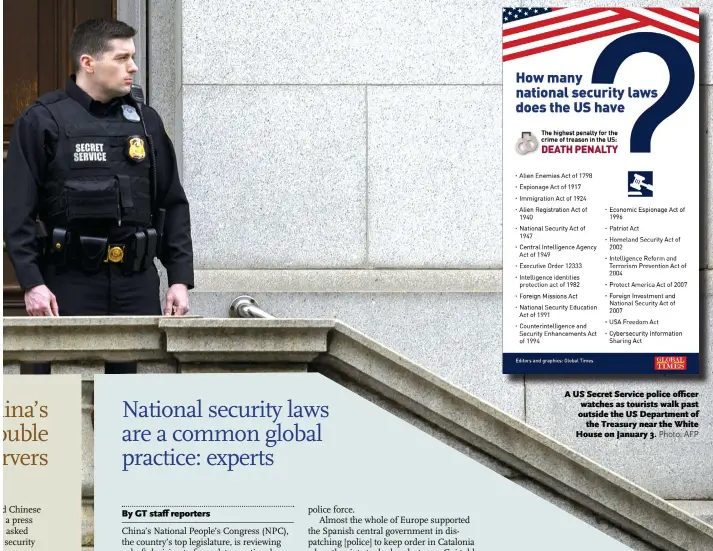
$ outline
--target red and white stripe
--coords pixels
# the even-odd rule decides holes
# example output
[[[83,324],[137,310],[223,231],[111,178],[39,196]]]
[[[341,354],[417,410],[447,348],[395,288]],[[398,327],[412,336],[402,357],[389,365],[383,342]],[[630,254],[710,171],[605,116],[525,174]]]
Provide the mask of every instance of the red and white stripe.
[[[552,12],[503,24],[503,61],[529,56],[608,36],[612,36],[649,27],[697,43],[699,42],[699,8],[555,8]]]

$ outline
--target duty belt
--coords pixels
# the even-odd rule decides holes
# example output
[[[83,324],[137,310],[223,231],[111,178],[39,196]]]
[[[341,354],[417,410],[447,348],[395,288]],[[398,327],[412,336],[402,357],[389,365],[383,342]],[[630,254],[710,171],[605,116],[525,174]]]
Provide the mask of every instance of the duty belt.
[[[48,249],[50,261],[56,265],[66,265],[74,261],[87,271],[98,271],[106,264],[120,264],[123,272],[128,274],[146,269],[157,255],[158,240],[156,230],[152,228],[137,232],[125,240],[118,242],[112,242],[107,237],[84,236],[77,232],[72,232],[62,228],[54,228]]]

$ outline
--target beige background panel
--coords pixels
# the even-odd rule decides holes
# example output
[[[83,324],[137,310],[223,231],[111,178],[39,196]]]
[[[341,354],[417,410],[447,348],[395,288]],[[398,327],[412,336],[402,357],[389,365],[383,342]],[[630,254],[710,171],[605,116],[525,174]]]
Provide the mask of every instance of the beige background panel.
[[[81,542],[81,377],[74,375],[64,376],[3,376],[3,402],[4,456],[3,479],[4,530],[3,537],[4,549],[31,549],[35,551],[49,551],[79,549]],[[46,442],[8,442],[9,431],[20,430],[22,422],[31,431],[33,423],[37,423],[37,435],[42,429],[47,431]],[[16,466],[9,454],[46,454],[47,463],[36,455],[36,465]],[[34,417],[12,417],[8,406],[33,406]],[[13,513],[13,507],[42,508],[39,514]],[[13,527],[13,520],[15,528],[27,530],[27,534],[8,533]],[[8,540],[25,543],[21,546],[4,544]],[[32,519],[32,524],[18,522],[19,518]],[[47,405],[45,418],[41,416],[40,408]],[[27,545],[27,540],[35,540],[34,546]],[[31,463],[26,456],[25,463]]]

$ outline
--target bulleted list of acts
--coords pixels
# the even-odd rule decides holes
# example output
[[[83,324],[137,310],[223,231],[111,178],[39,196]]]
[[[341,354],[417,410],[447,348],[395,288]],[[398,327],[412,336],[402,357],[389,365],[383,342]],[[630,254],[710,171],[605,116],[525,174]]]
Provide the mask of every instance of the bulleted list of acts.
[[[688,232],[693,213],[683,196],[666,201],[655,199],[651,171],[625,172],[592,162],[580,163],[583,168],[571,170],[566,162],[561,171],[530,169],[524,161],[511,173],[507,174],[504,195],[504,351],[523,353],[642,353],[664,351],[697,352],[698,325],[685,312],[697,308],[698,292],[697,278],[698,242]],[[611,137],[609,131],[601,130],[579,138],[581,142],[561,146],[574,148],[606,142]],[[540,130],[543,139],[561,140],[556,133]],[[615,175],[628,177],[620,186],[609,183]]]

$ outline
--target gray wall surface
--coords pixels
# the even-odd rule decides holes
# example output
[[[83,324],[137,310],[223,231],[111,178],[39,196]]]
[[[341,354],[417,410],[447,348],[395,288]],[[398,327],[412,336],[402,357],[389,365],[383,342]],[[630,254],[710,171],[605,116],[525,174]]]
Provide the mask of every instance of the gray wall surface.
[[[662,496],[710,518],[713,495],[713,383],[710,377],[582,378],[505,376],[501,374],[501,18],[501,7],[477,0],[412,1],[352,0],[339,1],[153,0],[149,4],[148,47],[151,104],[162,114],[180,155],[184,186],[191,202],[197,285],[191,296],[192,314],[225,317],[233,297],[251,293],[267,311],[278,317],[337,317],[472,393]],[[595,442],[575,440],[576,410],[562,399],[565,389],[695,390],[702,393],[702,435],[695,441]],[[701,53],[701,189],[710,185],[710,31],[703,15]],[[710,309],[702,302],[703,316],[701,350],[709,359]],[[701,194],[701,221],[711,216],[706,190]],[[706,246],[700,269],[713,265]],[[713,10],[713,0],[703,1],[701,11]],[[586,7],[597,3],[579,0],[569,5]],[[658,2],[659,6],[684,6],[688,3]],[[700,234],[710,241],[710,228]]]

